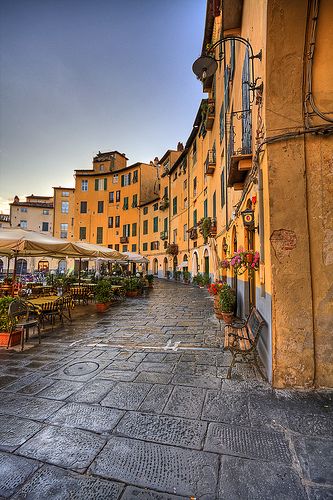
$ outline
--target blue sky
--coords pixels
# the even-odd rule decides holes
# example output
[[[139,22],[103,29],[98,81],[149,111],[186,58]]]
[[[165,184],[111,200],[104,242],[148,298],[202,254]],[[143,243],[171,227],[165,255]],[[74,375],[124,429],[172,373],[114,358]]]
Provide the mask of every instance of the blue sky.
[[[191,68],[193,62],[200,54],[203,36],[206,0],[129,0],[122,2],[111,0],[2,0],[0,6],[0,39],[1,53],[0,92],[0,141],[1,145],[0,170],[0,212],[16,193],[21,196],[32,194],[45,195],[52,194],[52,186],[74,186],[73,171],[80,168],[91,168],[92,157],[99,151],[116,150],[126,153],[130,164],[139,161],[148,162],[156,156],[161,157],[167,149],[175,148],[178,141],[185,142],[190,132],[202,94],[202,87],[193,74]]]

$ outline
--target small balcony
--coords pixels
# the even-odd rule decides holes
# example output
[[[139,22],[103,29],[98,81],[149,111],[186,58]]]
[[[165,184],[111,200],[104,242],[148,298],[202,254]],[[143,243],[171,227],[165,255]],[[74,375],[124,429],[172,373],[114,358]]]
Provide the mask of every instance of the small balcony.
[[[213,99],[208,99],[207,108],[206,114],[205,125],[206,130],[211,130],[213,126],[215,117],[215,100]]]
[[[189,235],[189,239],[194,240],[196,240],[198,237],[198,233],[197,228],[198,227],[194,226],[188,230]]]
[[[169,199],[167,197],[163,197],[160,203],[159,208],[161,211],[165,211],[169,206]]]
[[[120,239],[120,243],[123,244],[129,243],[129,238],[126,236],[121,236]]]
[[[244,110],[232,113],[232,117],[242,121],[241,127],[231,126],[229,134],[228,157],[228,186],[232,187],[236,190],[242,190],[248,173],[252,167],[252,139],[251,110]],[[239,129],[239,134],[234,131]]]
[[[216,163],[216,154],[215,150],[209,150],[207,154],[207,157],[205,163],[205,174],[208,175],[213,175],[215,171]]]
[[[164,231],[160,232],[160,239],[163,240],[167,240],[168,238],[168,233],[167,231]]]

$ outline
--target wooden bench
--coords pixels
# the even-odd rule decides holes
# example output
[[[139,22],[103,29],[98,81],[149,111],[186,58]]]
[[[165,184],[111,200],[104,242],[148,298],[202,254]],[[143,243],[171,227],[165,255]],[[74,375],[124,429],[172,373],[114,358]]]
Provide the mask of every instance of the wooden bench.
[[[232,355],[232,360],[227,374],[227,378],[230,379],[232,370],[236,363],[241,362],[250,363],[254,363],[259,372],[264,379],[266,379],[258,363],[256,348],[262,329],[265,324],[265,321],[255,307],[253,307],[246,321],[236,321],[229,325],[225,326],[224,350],[229,350]]]

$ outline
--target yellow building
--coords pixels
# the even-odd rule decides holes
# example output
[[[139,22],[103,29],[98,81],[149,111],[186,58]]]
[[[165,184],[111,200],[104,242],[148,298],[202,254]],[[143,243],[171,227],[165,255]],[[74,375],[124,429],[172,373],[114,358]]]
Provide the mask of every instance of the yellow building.
[[[155,166],[138,162],[127,167],[127,156],[116,151],[104,153],[99,153],[93,160],[93,170],[75,170],[75,219],[74,236],[75,240],[81,240],[93,243],[101,244],[122,252],[126,251],[139,252],[139,205],[148,201],[156,196],[155,192],[157,188],[157,170]]]
[[[53,236],[57,238],[64,238],[73,241],[74,235],[75,195],[75,188],[53,187],[54,210],[53,219]]]

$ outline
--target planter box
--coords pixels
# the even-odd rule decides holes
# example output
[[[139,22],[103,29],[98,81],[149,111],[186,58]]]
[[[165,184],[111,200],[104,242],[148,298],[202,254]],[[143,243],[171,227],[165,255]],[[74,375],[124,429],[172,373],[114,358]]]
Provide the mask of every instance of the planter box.
[[[126,291],[126,296],[129,297],[134,297],[138,296],[139,293],[138,290],[131,290]]]
[[[11,338],[11,343],[10,341],[9,347],[16,346],[14,345],[19,345],[21,341],[21,336],[22,332],[21,331],[17,331],[16,333],[15,331]],[[0,332],[0,346],[4,346],[7,347],[10,334],[9,332]]]
[[[96,308],[97,312],[104,312],[108,309],[109,305],[109,303],[96,303]]]

